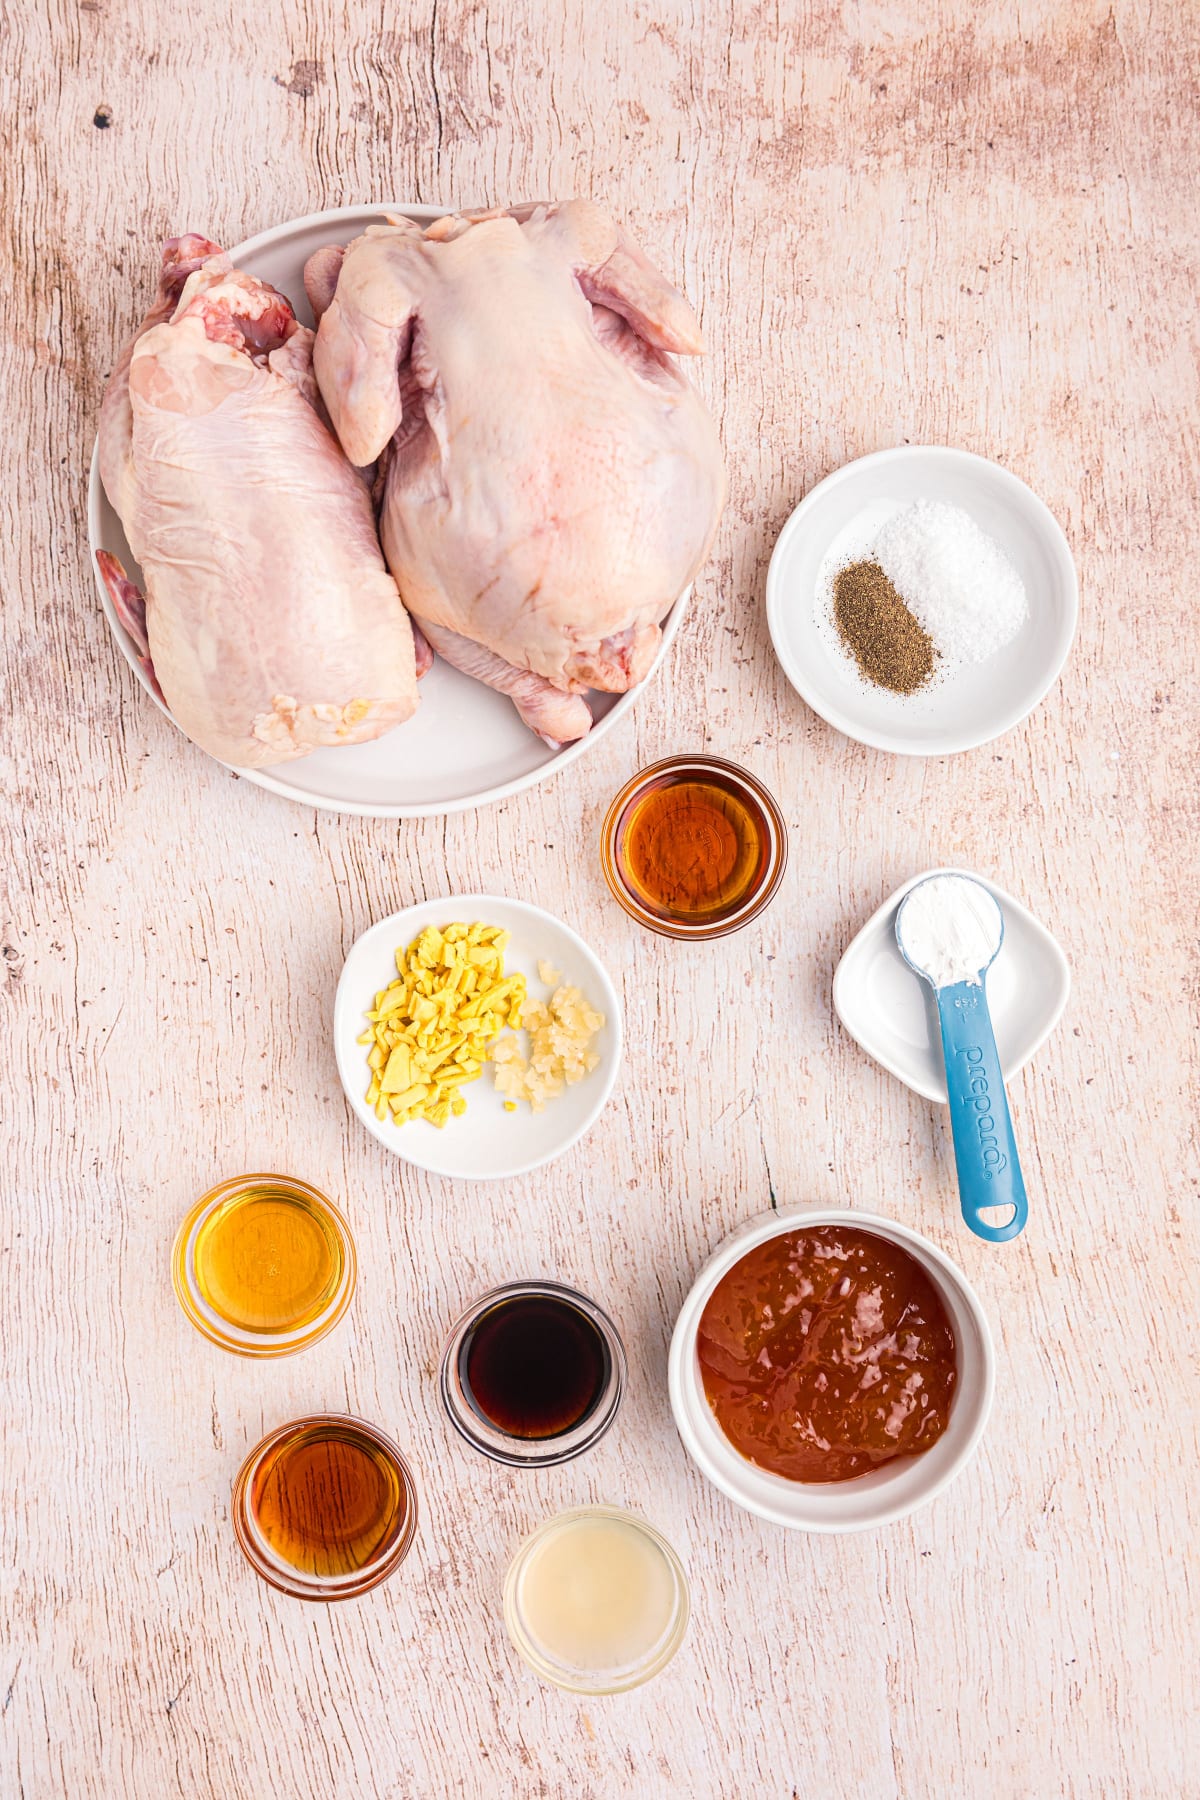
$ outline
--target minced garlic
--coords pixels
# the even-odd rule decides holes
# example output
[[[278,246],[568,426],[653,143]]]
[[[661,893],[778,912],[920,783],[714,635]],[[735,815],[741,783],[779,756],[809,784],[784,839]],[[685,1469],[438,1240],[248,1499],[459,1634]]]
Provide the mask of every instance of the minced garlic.
[[[375,996],[375,1007],[366,1014],[370,1026],[357,1041],[370,1047],[367,1061],[372,1074],[365,1098],[381,1122],[391,1116],[397,1125],[421,1117],[441,1128],[450,1117],[465,1113],[467,1102],[459,1089],[480,1077],[491,1044],[501,1031],[519,1026],[526,997],[525,975],[504,975],[504,953],[510,934],[482,923],[454,923],[441,930],[428,926],[395,960],[399,978]]]
[[[530,1055],[527,1061],[514,1038],[505,1036],[492,1048],[491,1058],[496,1067],[495,1087],[505,1098],[505,1110],[514,1110],[517,1100],[527,1100],[533,1112],[541,1112],[547,1099],[557,1096],[598,1066],[600,1056],[590,1047],[595,1036],[606,1024],[604,1015],[592,1009],[576,986],[558,985],[548,1003],[536,1000],[526,1001],[519,1022],[530,1035]],[[538,970],[544,981],[557,973],[541,962]]]

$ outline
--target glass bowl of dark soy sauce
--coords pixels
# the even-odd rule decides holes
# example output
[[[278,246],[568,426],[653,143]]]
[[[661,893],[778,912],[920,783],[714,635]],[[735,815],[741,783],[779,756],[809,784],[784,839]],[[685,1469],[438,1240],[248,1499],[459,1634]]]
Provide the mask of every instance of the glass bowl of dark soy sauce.
[[[450,1422],[466,1441],[490,1459],[513,1466],[550,1466],[566,1462],[594,1446],[612,1425],[627,1382],[625,1352],[615,1325],[602,1309],[577,1290],[550,1281],[522,1280],[488,1291],[458,1319],[445,1346],[440,1371],[441,1396]]]

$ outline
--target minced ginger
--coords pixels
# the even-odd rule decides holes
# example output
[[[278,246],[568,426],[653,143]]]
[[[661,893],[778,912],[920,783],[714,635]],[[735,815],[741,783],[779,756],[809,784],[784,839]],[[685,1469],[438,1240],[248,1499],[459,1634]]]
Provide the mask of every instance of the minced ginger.
[[[505,975],[503,954],[510,937],[506,931],[480,923],[453,923],[443,930],[428,926],[406,950],[396,950],[397,979],[375,996],[375,1008],[366,1014],[371,1027],[358,1038],[359,1043],[371,1046],[367,1060],[372,1073],[365,1099],[381,1121],[390,1115],[398,1125],[420,1117],[440,1127],[467,1109],[461,1087],[479,1078],[493,1040],[506,1028],[520,1025],[527,987],[524,974]]]

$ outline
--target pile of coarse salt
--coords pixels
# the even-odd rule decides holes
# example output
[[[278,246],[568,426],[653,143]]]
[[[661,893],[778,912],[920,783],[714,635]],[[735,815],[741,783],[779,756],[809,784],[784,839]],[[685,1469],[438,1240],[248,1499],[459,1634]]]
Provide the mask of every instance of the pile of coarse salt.
[[[1019,573],[999,545],[963,509],[944,502],[919,500],[887,520],[875,539],[870,553],[947,662],[976,663],[992,655],[1016,636],[1027,616],[1026,592]]]

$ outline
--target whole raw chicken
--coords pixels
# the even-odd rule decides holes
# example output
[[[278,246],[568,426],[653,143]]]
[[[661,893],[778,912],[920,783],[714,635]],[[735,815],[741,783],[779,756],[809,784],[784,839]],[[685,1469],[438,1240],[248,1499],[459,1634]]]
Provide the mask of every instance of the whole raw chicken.
[[[100,475],[146,580],[145,600],[113,556],[101,551],[97,560],[119,615],[177,722],[196,743],[228,763],[249,767],[285,761],[324,747],[372,739],[411,716],[418,701],[412,628],[381,555],[369,492],[326,426],[311,369],[313,333],[298,324],[287,301],[272,288],[240,271],[207,239],[185,236],[165,245],[158,299],[108,382],[100,419]]]
[[[370,228],[346,248],[319,251],[306,268],[306,287],[319,322],[313,365],[323,397],[349,460],[362,467],[381,457],[380,528],[384,551],[406,604],[434,649],[453,665],[511,695],[527,724],[554,743],[581,737],[592,723],[583,690],[625,691],[645,676],[660,640],[659,623],[694,576],[712,540],[725,492],[716,426],[669,352],[697,353],[703,344],[692,309],[600,207],[577,202],[441,219],[425,230],[405,220]]]

